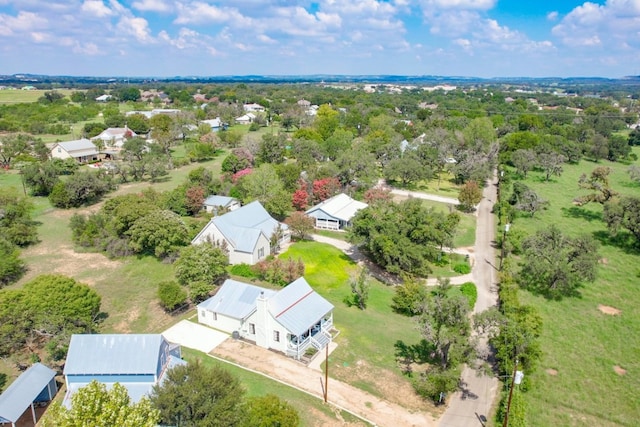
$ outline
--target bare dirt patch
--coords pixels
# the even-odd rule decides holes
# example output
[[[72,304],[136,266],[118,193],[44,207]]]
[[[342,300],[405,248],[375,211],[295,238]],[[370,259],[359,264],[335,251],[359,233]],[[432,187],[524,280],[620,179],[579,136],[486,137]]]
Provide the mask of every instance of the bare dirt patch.
[[[125,317],[119,322],[114,326],[114,330],[118,333],[131,333],[131,325],[140,315],[140,311],[138,307],[131,307],[131,309],[127,312]]]
[[[608,265],[609,262],[607,258],[601,258],[599,261],[600,263],[604,265]]]
[[[557,370],[552,368],[548,368],[547,370],[546,368],[546,373],[550,375],[551,376],[556,376],[558,375],[558,371]]]
[[[614,372],[619,375],[622,376],[626,375],[627,371],[627,370],[618,365],[615,365],[613,368]]]
[[[605,314],[610,315],[616,316],[621,314],[621,310],[618,309],[613,307],[600,304],[599,306],[598,304],[598,310]]]

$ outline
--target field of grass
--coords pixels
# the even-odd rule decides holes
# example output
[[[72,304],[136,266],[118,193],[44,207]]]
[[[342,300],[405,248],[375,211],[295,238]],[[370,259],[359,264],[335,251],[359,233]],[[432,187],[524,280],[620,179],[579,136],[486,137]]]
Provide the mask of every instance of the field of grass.
[[[274,394],[291,404],[299,413],[301,421],[301,427],[325,426],[327,420],[335,426],[345,422],[354,423],[348,425],[367,425],[350,414],[339,410],[340,419],[336,416],[335,409],[326,405],[319,399],[308,394],[280,383],[221,361],[194,350],[184,348],[182,352],[185,359],[189,361],[199,359],[205,366],[220,366],[238,378],[245,388],[247,396],[262,396],[268,394]],[[318,414],[322,416],[325,420],[319,419]]]
[[[640,290],[638,286],[640,269],[640,250],[628,243],[622,244],[610,237],[602,218],[602,206],[593,203],[582,207],[573,206],[572,201],[580,193],[577,182],[582,173],[589,173],[597,166],[609,166],[614,170],[610,177],[612,187],[623,194],[640,196],[640,184],[631,182],[626,172],[628,165],[603,161],[598,164],[583,160],[579,165],[565,165],[563,175],[545,183],[540,175],[535,173],[525,182],[550,203],[549,208],[532,219],[517,219],[511,229],[521,229],[530,234],[541,228],[554,224],[567,234],[576,235],[582,233],[590,234],[600,241],[600,261],[598,281],[586,285],[581,291],[581,297],[550,301],[524,291],[520,293],[523,303],[534,305],[543,317],[544,325],[541,340],[543,355],[539,368],[533,375],[533,387],[525,396],[529,404],[528,426],[635,426],[640,418],[640,400],[636,394],[640,387],[640,346],[637,336],[640,329]],[[622,311],[618,316],[604,314],[598,309],[599,305],[611,306]],[[620,375],[614,371],[615,365],[625,369],[627,374]]]
[[[46,90],[19,90],[0,90],[0,104],[4,104],[27,103],[35,102],[47,92]],[[69,97],[74,90],[68,89],[59,89],[61,90],[56,90],[65,96]]]
[[[414,320],[395,313],[391,308],[391,299],[394,294],[393,288],[372,280],[367,307],[364,311],[349,305],[344,301],[352,294],[348,282],[350,275],[356,272],[356,265],[339,250],[329,245],[315,242],[300,242],[292,245],[281,257],[301,258],[305,264],[305,277],[315,290],[334,305],[334,324],[340,332],[336,340],[338,347],[329,358],[332,365],[331,376],[356,386],[374,395],[383,397],[390,400],[397,400],[398,396],[390,396],[389,391],[392,383],[399,387],[404,387],[406,401],[415,398],[407,377],[403,375],[396,361],[394,344],[400,339],[407,344],[415,344],[421,339]],[[422,402],[423,409],[431,410],[426,403]]]

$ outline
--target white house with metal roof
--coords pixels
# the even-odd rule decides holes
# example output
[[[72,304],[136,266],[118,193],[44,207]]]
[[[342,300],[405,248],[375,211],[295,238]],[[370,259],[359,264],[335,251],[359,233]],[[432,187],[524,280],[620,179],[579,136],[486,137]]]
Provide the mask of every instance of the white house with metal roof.
[[[92,141],[102,141],[105,147],[110,148],[122,148],[127,139],[132,138],[137,136],[137,134],[127,127],[122,128],[108,128],[95,137],[91,138]]]
[[[84,138],[83,139],[56,143],[51,146],[50,153],[51,157],[60,159],[75,158],[78,162],[83,163],[99,160],[99,151],[93,142],[88,139]]]
[[[232,197],[217,195],[211,195],[206,198],[203,203],[203,209],[208,213],[212,213],[216,215],[220,212],[226,212],[235,210],[241,207],[240,201]]]
[[[71,404],[71,396],[79,389],[87,385],[94,380],[103,383],[109,387],[118,382],[126,388],[132,401],[137,402],[144,396],[149,394],[155,384],[161,383],[167,370],[174,366],[186,364],[181,358],[181,346],[169,342],[160,334],[74,334],[71,338],[64,370],[65,381],[67,391],[63,402],[68,408]]]
[[[223,215],[214,217],[198,234],[190,244],[201,244],[206,243],[220,245],[228,249],[230,265],[244,263],[253,265],[269,256],[272,252],[271,239],[274,234],[279,234],[278,245],[284,245],[290,241],[290,233],[287,225],[279,222],[273,218],[269,214],[257,200]]]
[[[277,291],[260,287],[230,279],[226,281],[214,296],[198,305],[198,321],[204,324],[256,343],[256,345],[281,352],[299,360],[309,348],[322,349],[331,342],[333,326],[333,305],[313,290],[302,276],[282,289]]]
[[[19,420],[28,408],[30,408],[34,426],[37,422],[36,415],[35,404],[41,403],[46,403],[52,400],[57,392],[57,386],[55,378],[57,372],[39,363],[36,363],[18,377],[0,396],[0,425],[7,423],[14,427]]]
[[[306,214],[315,218],[315,227],[324,229],[339,230],[350,224],[350,222],[359,210],[369,207],[366,203],[355,200],[343,193],[341,193],[314,206],[306,211]]]

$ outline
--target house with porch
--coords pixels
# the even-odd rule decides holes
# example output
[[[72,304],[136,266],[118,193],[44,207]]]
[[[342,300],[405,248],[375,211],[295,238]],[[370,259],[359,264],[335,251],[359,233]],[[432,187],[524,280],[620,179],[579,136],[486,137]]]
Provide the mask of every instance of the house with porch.
[[[314,291],[302,276],[282,289],[276,291],[229,279],[222,286],[214,296],[198,305],[198,322],[229,333],[236,337],[252,342],[261,347],[277,351],[299,360],[312,348],[320,351],[332,341],[333,323],[333,305]]]
[[[71,338],[63,374],[64,374],[67,391],[63,401],[64,406],[70,407],[72,395],[79,389],[87,385],[94,380],[105,384],[108,388],[117,382],[124,386],[133,402],[137,402],[152,391],[153,386],[162,382],[168,369],[186,363],[181,357],[181,349],[179,345],[170,343],[160,334],[74,334]]]
[[[99,152],[95,144],[88,139],[84,138],[83,139],[56,143],[51,146],[50,153],[51,158],[65,159],[69,158],[73,158],[80,163],[86,163],[99,160]]]
[[[314,206],[306,211],[307,215],[315,218],[315,228],[334,230],[340,230],[349,225],[356,212],[369,206],[366,203],[355,200],[342,192]]]
[[[229,264],[237,264],[244,263],[253,265],[269,256],[275,248],[272,244],[272,236],[276,241],[276,245],[281,246],[290,242],[290,232],[288,226],[272,218],[258,200],[219,216],[215,216],[198,234],[190,244],[214,244],[223,246],[229,251]]]

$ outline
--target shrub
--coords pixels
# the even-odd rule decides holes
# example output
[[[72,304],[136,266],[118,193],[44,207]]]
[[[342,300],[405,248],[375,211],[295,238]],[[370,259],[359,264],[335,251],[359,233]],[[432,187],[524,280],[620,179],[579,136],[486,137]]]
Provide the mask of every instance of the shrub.
[[[477,288],[473,282],[466,282],[461,285],[460,288],[461,293],[468,299],[470,307],[473,309],[477,300]]]
[[[471,272],[471,268],[468,264],[464,263],[461,263],[457,264],[453,267],[454,271],[460,274],[468,274]]]
[[[158,284],[158,297],[162,306],[168,311],[172,311],[181,305],[184,304],[187,298],[187,293],[176,281],[166,281]]]
[[[247,278],[258,278],[258,275],[252,266],[244,263],[240,264],[232,265],[229,269],[230,274]]]

